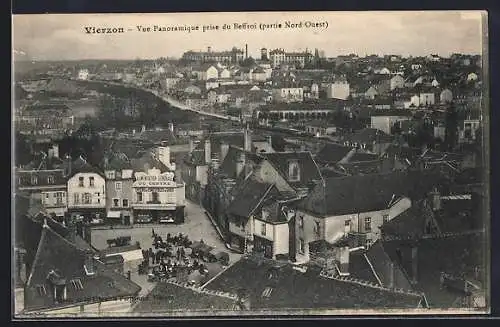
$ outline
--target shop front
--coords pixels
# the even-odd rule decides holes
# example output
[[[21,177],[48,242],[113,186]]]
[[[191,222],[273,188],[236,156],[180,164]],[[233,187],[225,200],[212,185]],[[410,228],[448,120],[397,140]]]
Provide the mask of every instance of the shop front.
[[[86,224],[96,224],[104,222],[106,216],[106,212],[105,208],[68,208],[68,215],[75,221],[80,221]]]

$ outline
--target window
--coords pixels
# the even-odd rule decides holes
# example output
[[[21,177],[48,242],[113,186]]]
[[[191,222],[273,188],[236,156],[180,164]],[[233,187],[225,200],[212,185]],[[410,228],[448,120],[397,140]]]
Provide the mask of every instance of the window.
[[[84,177],[79,177],[79,187],[83,187],[84,185]]]
[[[115,182],[115,190],[117,191],[121,191],[122,189],[122,182]]]
[[[95,185],[94,181],[94,177],[90,176],[92,177],[89,177],[89,183],[90,187],[94,187]]]
[[[383,223],[386,223],[389,219],[389,215],[385,214],[384,216],[383,214]]]
[[[62,192],[56,192],[55,197],[56,195],[56,204],[63,204],[63,199],[64,193]]]
[[[137,202],[141,202],[143,201],[143,197],[142,192],[137,192]]]
[[[54,184],[54,176],[50,175],[47,177],[47,183],[50,184]]]
[[[370,239],[366,239],[365,243],[365,247],[368,248],[372,245],[373,241]]]
[[[77,290],[81,290],[83,289],[83,285],[80,279],[81,278],[75,278],[77,279],[72,279],[71,282],[72,286]]]
[[[78,193],[74,193],[74,202],[75,204],[79,204],[80,202],[79,195]]]
[[[113,200],[113,206],[115,207],[119,207],[119,199],[115,198]]]
[[[288,177],[289,181],[299,181],[300,179],[300,172],[299,163],[296,161],[290,161],[288,167]]]
[[[115,171],[108,171],[107,174],[108,179],[115,179]]]
[[[371,230],[371,217],[367,217],[364,219],[365,231],[366,232],[371,232],[372,228]]]
[[[122,201],[123,207],[128,207],[128,199],[123,199]]]
[[[345,223],[345,227],[350,227],[350,220],[345,220],[344,225]]]
[[[156,203],[159,202],[159,194],[156,192],[152,192],[152,202]]]
[[[299,241],[299,252],[303,254],[304,252],[305,254],[305,244],[304,239],[300,238]]]
[[[46,286],[42,284],[38,284],[37,286],[36,284],[36,289],[39,295],[43,296],[47,294],[47,292],[45,287]]]
[[[261,228],[261,235],[265,236],[266,234],[266,223],[262,223]]]
[[[38,182],[37,176],[32,176],[31,179],[31,184],[36,185]]]
[[[86,204],[91,204],[91,194],[89,193],[84,193],[83,196],[83,203]]]

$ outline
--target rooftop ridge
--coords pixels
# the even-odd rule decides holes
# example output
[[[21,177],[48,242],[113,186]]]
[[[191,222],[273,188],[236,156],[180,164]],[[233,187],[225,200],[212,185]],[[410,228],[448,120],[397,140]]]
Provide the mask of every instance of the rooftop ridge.
[[[419,237],[415,236],[402,236],[404,235],[396,236],[392,235],[383,237],[383,241],[410,241],[408,240],[416,241],[424,239],[439,239],[457,237],[464,236],[468,235],[481,234],[485,232],[485,228],[480,228],[482,229],[478,229],[458,232],[442,232],[438,234],[437,233],[433,234],[423,235]]]
[[[392,288],[384,287],[372,282],[366,281],[348,276],[336,276],[331,272],[320,271],[320,276],[325,278],[358,285],[377,289],[394,293],[402,294],[421,297],[424,296],[424,293],[415,291],[407,290],[400,288]]]
[[[215,290],[210,290],[199,287],[191,286],[186,282],[179,282],[175,280],[171,279],[169,279],[165,282],[187,289],[189,289],[198,293],[200,293],[213,296],[217,296],[226,298],[237,301],[238,297],[237,296],[228,292],[224,292]]]

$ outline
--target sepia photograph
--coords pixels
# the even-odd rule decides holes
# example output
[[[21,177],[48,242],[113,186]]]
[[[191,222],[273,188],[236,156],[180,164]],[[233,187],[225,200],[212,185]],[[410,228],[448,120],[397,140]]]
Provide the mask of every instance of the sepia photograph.
[[[490,233],[488,24],[486,11],[334,11],[328,12],[230,12],[102,14],[36,14],[12,16],[12,180],[12,278],[11,308],[14,319],[87,318],[278,317],[368,315],[476,315],[490,313]]]

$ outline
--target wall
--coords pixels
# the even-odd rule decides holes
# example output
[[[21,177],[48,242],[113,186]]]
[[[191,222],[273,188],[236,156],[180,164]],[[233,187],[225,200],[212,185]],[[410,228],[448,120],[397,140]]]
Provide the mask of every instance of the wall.
[[[255,218],[254,221],[254,227],[253,234],[270,241],[274,241],[274,225],[267,223],[264,221]],[[262,226],[265,225],[265,230],[266,230],[265,234],[266,235],[262,234]]]
[[[108,210],[112,208],[119,208],[123,208],[127,210],[131,210],[132,206],[133,194],[133,189],[132,187],[133,183],[133,179],[118,180],[115,179],[111,180],[106,180],[106,209]],[[115,207],[113,199],[118,199],[119,204],[118,207]],[[123,201],[124,199],[128,200],[128,206],[126,207],[123,206]],[[116,182],[121,183],[121,189],[116,189]]]
[[[208,167],[207,165],[202,165],[204,166],[197,166],[196,169],[196,181],[200,183],[202,185],[207,185]]]
[[[288,223],[284,223],[280,224],[276,224],[272,226],[274,226],[274,236],[273,253],[274,255],[281,254],[285,254],[289,253],[289,228]]]
[[[78,207],[82,208],[86,207],[93,208],[106,208],[105,187],[105,181],[103,177],[96,173],[78,173],[71,177],[68,181],[68,207]],[[82,200],[83,193],[91,193],[91,204],[83,204],[83,198]],[[80,176],[84,178],[84,186],[82,187],[79,186],[79,180]],[[75,204],[75,199],[74,195],[75,193],[79,194],[79,204]],[[89,181],[89,177],[94,177],[94,186],[92,187],[90,186]]]
[[[90,304],[83,305],[83,313],[93,314],[97,314],[118,313],[125,313],[130,311],[131,307],[131,302],[128,298],[123,300],[108,301],[100,303]],[[80,305],[70,307],[61,309],[48,311],[47,314],[51,315],[62,314],[80,314],[82,313]]]
[[[344,100],[348,98],[350,93],[349,84],[347,83],[334,83],[328,85],[326,90],[327,98],[341,99]]]
[[[42,204],[47,211],[56,213],[58,216],[62,214],[66,211],[67,207],[67,193],[65,189],[60,189],[62,190],[47,191],[41,192],[41,198]],[[61,196],[57,197],[57,195],[58,194]],[[58,198],[59,200],[61,202],[58,202]]]

